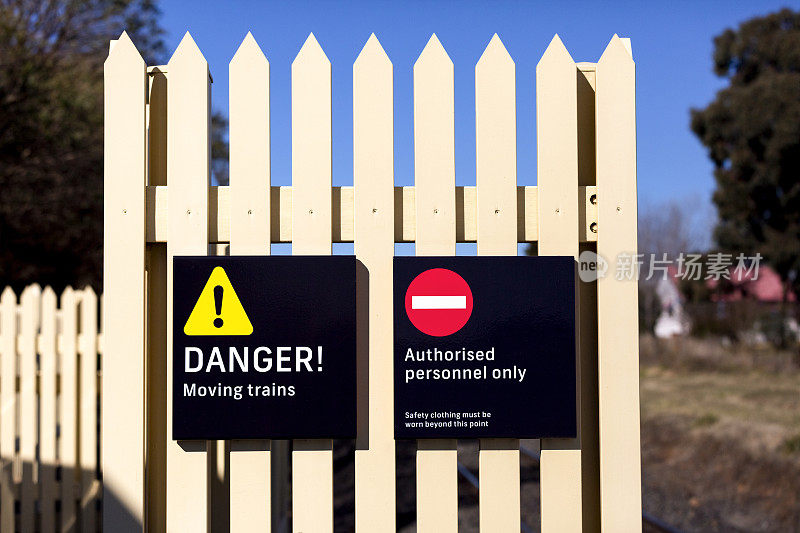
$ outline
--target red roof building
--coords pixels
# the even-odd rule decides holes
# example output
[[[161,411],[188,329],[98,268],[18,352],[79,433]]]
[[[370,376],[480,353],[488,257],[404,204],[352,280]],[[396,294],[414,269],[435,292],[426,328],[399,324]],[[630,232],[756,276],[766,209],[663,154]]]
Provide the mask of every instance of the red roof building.
[[[722,280],[710,279],[706,280],[706,286],[713,290],[721,286],[724,292],[717,292],[712,295],[712,300],[730,302],[748,299],[768,303],[782,303],[784,287],[779,275],[770,267],[766,265],[760,265],[757,271],[739,266],[729,270],[730,280]],[[789,292],[787,301],[796,302],[796,294]]]

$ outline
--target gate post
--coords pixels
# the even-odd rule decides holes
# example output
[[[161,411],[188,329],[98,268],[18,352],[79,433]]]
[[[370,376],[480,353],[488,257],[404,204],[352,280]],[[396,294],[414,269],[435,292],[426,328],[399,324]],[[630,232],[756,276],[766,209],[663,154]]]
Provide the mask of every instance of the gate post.
[[[102,391],[114,391],[104,395],[102,409],[103,522],[105,531],[141,531],[144,526],[144,421],[145,307],[145,196],[147,156],[146,151],[146,98],[147,76],[145,63],[128,36],[124,32],[112,48],[104,67],[104,110],[105,132],[104,160],[104,351],[102,381]]]
[[[598,354],[601,523],[603,531],[640,531],[642,526],[641,500],[638,322],[638,293],[636,276],[632,279],[616,279],[618,254],[630,254],[635,268],[637,248],[636,146],[635,119],[635,67],[630,48],[615,34],[599,61],[596,72],[596,165],[598,196],[598,254],[609,262],[609,272],[598,281]]]

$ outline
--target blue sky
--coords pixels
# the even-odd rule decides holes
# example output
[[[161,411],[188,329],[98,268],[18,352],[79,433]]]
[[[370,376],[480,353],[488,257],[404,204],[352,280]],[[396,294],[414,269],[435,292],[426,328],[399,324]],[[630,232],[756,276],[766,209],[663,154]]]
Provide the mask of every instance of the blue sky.
[[[797,9],[800,2],[747,1],[595,2],[438,1],[372,2],[295,1],[287,2],[172,0],[161,3],[167,45],[170,55],[188,29],[207,58],[214,80],[212,95],[214,108],[227,113],[228,63],[247,32],[251,30],[270,62],[271,84],[272,184],[291,184],[290,99],[290,64],[310,32],[314,33],[332,63],[333,91],[333,184],[352,185],[352,64],[371,32],[375,32],[394,65],[395,105],[395,182],[399,185],[413,184],[412,66],[432,33],[439,37],[455,65],[456,182],[460,185],[475,184],[474,66],[493,34],[497,32],[517,65],[518,182],[522,185],[536,184],[535,67],[555,32],[560,35],[575,61],[597,61],[613,33],[631,38],[637,69],[638,177],[641,212],[666,201],[691,202],[707,212],[706,223],[711,221],[710,195],[713,189],[712,168],[701,145],[689,130],[689,109],[707,104],[724,82],[711,73],[712,37],[750,17],[788,6]]]

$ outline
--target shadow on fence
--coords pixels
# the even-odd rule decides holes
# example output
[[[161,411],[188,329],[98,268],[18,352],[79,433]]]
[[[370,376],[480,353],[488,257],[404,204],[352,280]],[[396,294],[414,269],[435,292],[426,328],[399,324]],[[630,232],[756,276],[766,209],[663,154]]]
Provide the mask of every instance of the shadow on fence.
[[[116,516],[115,522],[119,527],[118,531],[134,531],[142,529],[142,525],[113,493],[107,490],[103,491],[100,480],[96,480],[92,485],[89,498],[81,498],[81,486],[76,482],[71,485],[73,497],[69,500],[64,498],[64,493],[71,489],[64,482],[70,479],[77,480],[82,474],[78,469],[65,469],[59,466],[29,463],[17,464],[7,461],[3,463],[2,476],[2,490],[9,499],[3,498],[2,503],[13,502],[11,511],[0,504],[0,529],[4,533],[10,532],[93,531],[102,532],[102,512],[105,504],[105,512]],[[34,488],[33,499],[23,501],[22,496],[29,488]],[[15,476],[15,470],[20,470],[21,477]]]

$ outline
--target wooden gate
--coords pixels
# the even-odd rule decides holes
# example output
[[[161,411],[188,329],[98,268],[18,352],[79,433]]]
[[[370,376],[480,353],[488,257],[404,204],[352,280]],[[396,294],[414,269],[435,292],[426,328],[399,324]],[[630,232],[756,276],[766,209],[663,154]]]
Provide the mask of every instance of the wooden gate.
[[[434,34],[413,67],[415,186],[394,186],[393,67],[375,35],[370,37],[353,66],[353,186],[332,187],[331,64],[312,34],[292,63],[292,187],[271,187],[269,63],[249,33],[230,63],[230,186],[210,186],[209,116],[211,79],[206,61],[188,32],[166,66],[147,66],[126,34],[114,43],[105,67],[105,346],[103,428],[104,523],[106,530],[199,531],[207,530],[269,531],[271,519],[271,442],[174,442],[170,439],[172,362],[172,258],[176,255],[206,255],[229,243],[230,254],[269,255],[271,243],[291,242],[293,254],[331,254],[333,242],[351,242],[368,275],[359,275],[359,431],[355,455],[355,522],[358,532],[395,531],[395,447],[392,416],[392,259],[396,242],[414,242],[417,255],[454,255],[457,242],[477,242],[478,255],[517,255],[518,243],[535,243],[540,255],[574,255],[593,250],[610,261],[609,274],[598,282],[579,283],[579,438],[541,442],[541,516],[543,532],[641,530],[638,371],[637,282],[614,279],[617,255],[636,253],[635,69],[629,42],[614,35],[597,63],[575,63],[557,35],[536,67],[538,186],[517,186],[515,64],[496,35],[475,67],[476,186],[455,186],[453,63]],[[490,532],[520,531],[520,441],[490,439],[479,442],[480,530]],[[331,440],[292,442],[292,528],[298,533],[333,531],[333,473]],[[456,532],[458,511],[456,441],[452,440],[419,441],[416,457],[417,531]]]

